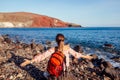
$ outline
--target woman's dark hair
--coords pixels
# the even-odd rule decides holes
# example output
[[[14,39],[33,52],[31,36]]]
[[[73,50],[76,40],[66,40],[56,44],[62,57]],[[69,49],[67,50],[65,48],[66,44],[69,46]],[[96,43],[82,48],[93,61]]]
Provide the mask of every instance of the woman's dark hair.
[[[56,35],[56,42],[57,42],[62,38],[63,41],[64,39],[65,38],[63,34],[60,33]]]

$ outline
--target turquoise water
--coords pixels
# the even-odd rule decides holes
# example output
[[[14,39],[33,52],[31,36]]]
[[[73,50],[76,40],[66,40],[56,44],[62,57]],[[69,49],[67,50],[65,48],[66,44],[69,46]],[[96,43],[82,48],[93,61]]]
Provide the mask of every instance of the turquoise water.
[[[17,36],[20,41],[27,43],[31,43],[32,40],[35,40],[36,43],[45,44],[46,41],[48,40],[54,42],[55,40],[55,38],[56,34],[61,33],[65,35],[66,39],[66,41],[64,42],[71,44],[72,47],[76,45],[80,45],[84,47],[87,53],[94,53],[98,55],[103,58],[103,56],[106,60],[107,59],[107,57],[110,62],[109,58],[112,56],[117,56],[115,55],[119,56],[120,54],[120,27],[87,27],[83,28],[83,27],[81,28],[0,28],[0,33],[1,35],[8,34],[9,34],[10,38],[11,37],[15,42],[16,40],[15,36]],[[105,50],[103,46],[106,43],[111,44],[115,47],[113,49],[109,51]],[[120,65],[120,64],[117,64],[117,66]],[[117,54],[112,54],[115,53]]]

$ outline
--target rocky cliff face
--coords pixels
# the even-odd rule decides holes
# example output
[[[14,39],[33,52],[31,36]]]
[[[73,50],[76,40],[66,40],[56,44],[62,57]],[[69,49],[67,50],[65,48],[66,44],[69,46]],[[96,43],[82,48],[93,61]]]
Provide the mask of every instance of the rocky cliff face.
[[[58,19],[42,15],[35,14],[31,13],[23,12],[17,12],[13,13],[0,13],[0,27],[4,27],[2,28],[9,27],[69,27],[73,26],[82,27],[79,25],[74,25],[70,23],[65,22]]]

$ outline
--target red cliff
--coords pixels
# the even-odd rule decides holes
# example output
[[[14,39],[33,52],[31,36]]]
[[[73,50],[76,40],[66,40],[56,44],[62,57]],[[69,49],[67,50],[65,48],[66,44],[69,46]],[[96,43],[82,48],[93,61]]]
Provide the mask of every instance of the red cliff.
[[[69,27],[74,26],[70,23],[68,23],[55,18],[50,17],[42,15],[30,13],[24,12],[17,12],[13,13],[0,13],[0,27],[67,27],[71,26]],[[79,26],[80,28],[80,25],[73,25],[75,26]]]

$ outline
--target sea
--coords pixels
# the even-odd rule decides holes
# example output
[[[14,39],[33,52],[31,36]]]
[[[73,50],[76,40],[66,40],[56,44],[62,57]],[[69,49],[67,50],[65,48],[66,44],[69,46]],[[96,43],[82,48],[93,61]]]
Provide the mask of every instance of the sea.
[[[120,69],[120,63],[118,60],[117,62],[111,59],[111,58],[115,57],[120,58],[120,27],[81,27],[77,28],[73,27],[68,27],[70,28],[0,28],[0,35],[9,35],[10,38],[14,41],[18,40],[25,43],[29,44],[33,41],[39,44],[44,44],[42,45],[46,46],[46,42],[48,41],[52,42],[52,46],[56,46],[55,38],[58,33],[60,33],[64,34],[65,38],[65,43],[68,44],[73,48],[77,45],[81,46],[83,49],[85,54],[94,54],[98,55],[99,59],[100,58],[106,59],[105,60],[110,62],[114,67],[119,67]],[[108,44],[112,45],[112,47],[108,47],[104,45],[106,44]]]

